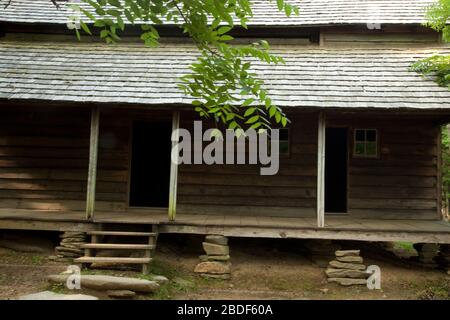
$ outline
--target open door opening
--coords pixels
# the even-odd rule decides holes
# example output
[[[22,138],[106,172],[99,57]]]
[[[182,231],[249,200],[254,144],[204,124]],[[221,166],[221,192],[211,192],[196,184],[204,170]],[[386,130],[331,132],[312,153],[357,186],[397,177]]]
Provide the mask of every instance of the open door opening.
[[[347,128],[326,128],[325,159],[325,213],[347,213],[347,175],[348,139]]]
[[[135,122],[133,125],[132,140],[132,152],[129,203],[130,207],[160,207],[164,208],[168,207],[169,195],[171,140],[171,123],[159,122]]]

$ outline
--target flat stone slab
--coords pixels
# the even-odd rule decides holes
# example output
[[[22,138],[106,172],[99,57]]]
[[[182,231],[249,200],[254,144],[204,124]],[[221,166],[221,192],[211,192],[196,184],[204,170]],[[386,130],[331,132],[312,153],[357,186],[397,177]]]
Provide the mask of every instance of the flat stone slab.
[[[126,277],[118,277],[102,275],[81,275],[81,288],[87,288],[104,291],[109,290],[128,290],[138,292],[153,292],[159,289],[159,284],[155,281],[151,281],[143,279],[139,279]],[[68,275],[51,275],[47,277],[49,281],[55,283],[60,283],[65,284],[67,279]]]
[[[335,269],[341,269],[360,270],[365,270],[366,268],[366,266],[362,264],[350,263],[345,263],[334,260],[329,263],[329,266]]]
[[[132,298],[137,295],[136,294],[134,291],[126,290],[109,290],[105,293],[109,296],[107,297],[115,298],[128,299]]]
[[[363,258],[359,256],[344,256],[340,257],[336,257],[336,260],[340,262],[351,263],[363,263]]]
[[[357,270],[339,269],[328,268],[325,272],[328,277],[331,278],[354,278],[367,279],[370,275],[370,274],[364,271]]]
[[[359,279],[343,278],[328,278],[328,282],[332,282],[337,283],[344,286],[361,285],[367,285],[367,280],[363,279]]]
[[[209,262],[202,262],[197,265],[194,270],[195,273],[220,274],[228,274],[231,272],[229,263],[225,263],[212,261],[207,261]]]
[[[201,277],[209,279],[214,279],[227,280],[231,279],[231,275],[229,274],[200,274]]]
[[[359,256],[360,254],[360,250],[337,250],[335,253],[336,257],[351,256]]]
[[[226,245],[222,245],[209,243],[207,242],[203,242],[203,248],[207,254],[208,255],[213,255],[217,256],[224,255],[229,255],[229,247]]]
[[[202,261],[226,261],[230,260],[230,256],[228,255],[220,255],[222,256],[214,255],[202,255],[198,258]]]
[[[157,283],[161,284],[169,282],[169,279],[167,277],[159,275],[154,275],[156,276],[152,276],[152,281],[156,281]]]
[[[205,238],[205,242],[222,245],[228,245],[228,238],[224,236],[216,235],[207,235]]]
[[[81,294],[62,294],[56,293],[49,291],[45,291],[37,293],[22,296],[17,299],[20,300],[98,300],[98,298],[94,296]]]

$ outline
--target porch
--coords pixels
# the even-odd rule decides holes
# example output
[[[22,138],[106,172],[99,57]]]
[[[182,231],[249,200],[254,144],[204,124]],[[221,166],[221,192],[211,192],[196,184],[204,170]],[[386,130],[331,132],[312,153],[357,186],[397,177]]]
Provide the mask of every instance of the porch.
[[[403,219],[389,220],[356,218],[335,215],[326,217],[324,227],[318,227],[316,218],[310,217],[282,217],[268,216],[184,214],[177,217],[176,221],[168,221],[167,212],[145,212],[140,210],[123,212],[108,212],[97,211],[92,221],[86,221],[85,212],[79,211],[66,212],[16,209],[0,209],[0,225],[2,229],[52,230],[57,231],[69,230],[84,231],[99,229],[102,224],[126,224],[159,225],[159,233],[210,234],[220,234],[233,237],[293,238],[374,241],[402,241],[432,243],[450,243],[450,223],[440,220],[419,220]]]

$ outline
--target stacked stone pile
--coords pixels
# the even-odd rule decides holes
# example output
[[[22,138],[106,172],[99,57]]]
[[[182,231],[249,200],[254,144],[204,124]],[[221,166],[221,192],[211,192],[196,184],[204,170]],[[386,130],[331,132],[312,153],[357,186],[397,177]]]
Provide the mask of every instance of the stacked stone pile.
[[[226,279],[230,279],[231,275],[231,267],[228,242],[228,238],[223,236],[215,235],[207,235],[202,245],[206,255],[201,255],[200,258],[201,262],[195,267],[194,272],[195,272],[206,278]]]
[[[81,245],[86,243],[86,234],[82,232],[74,232],[68,231],[60,235],[61,240],[60,245],[55,248],[56,254],[54,260],[64,261],[76,258],[83,256],[84,251],[81,247]]]
[[[330,261],[328,267],[325,272],[328,278],[328,282],[334,282],[344,286],[357,285],[367,285],[367,278],[371,275],[365,271],[366,267],[363,263],[363,259],[360,255],[360,250],[339,250],[335,252],[335,260]]]

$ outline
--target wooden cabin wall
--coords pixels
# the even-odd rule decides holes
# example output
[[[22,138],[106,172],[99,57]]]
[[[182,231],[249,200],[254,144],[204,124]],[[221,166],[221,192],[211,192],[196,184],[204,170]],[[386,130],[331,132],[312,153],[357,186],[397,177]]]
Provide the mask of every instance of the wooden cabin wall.
[[[277,175],[269,176],[260,176],[260,165],[181,165],[179,170],[178,185],[178,214],[188,213],[197,214],[224,215],[297,216],[315,216],[316,177],[317,123],[317,114],[305,114],[291,116],[294,124],[290,129],[291,151],[289,156],[280,158],[280,169]],[[192,120],[182,116],[182,127],[189,128],[192,124]]]
[[[436,219],[440,218],[437,207],[439,198],[437,194],[439,149],[438,145],[439,127],[430,120],[406,117],[392,118],[386,116],[382,117],[362,118],[355,115],[339,119],[328,119],[328,126],[344,126],[350,128],[349,133],[348,192],[348,214],[353,217],[379,219]],[[378,129],[379,145],[379,158],[358,158],[353,156],[353,131],[356,128]]]
[[[42,106],[38,108],[15,107],[1,107],[0,112],[0,208],[51,210],[84,210],[85,206],[89,135],[89,112],[85,109],[47,108]]]

